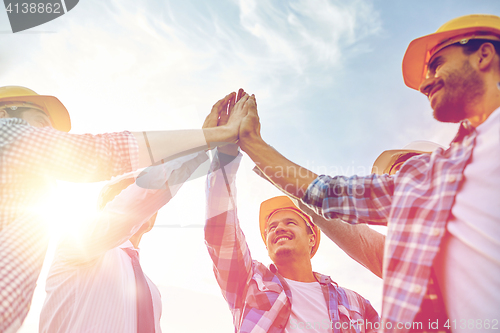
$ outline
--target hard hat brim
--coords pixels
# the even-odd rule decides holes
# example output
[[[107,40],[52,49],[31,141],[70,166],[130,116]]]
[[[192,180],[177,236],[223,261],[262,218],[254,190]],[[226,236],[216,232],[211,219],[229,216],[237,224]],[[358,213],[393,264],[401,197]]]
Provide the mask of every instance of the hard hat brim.
[[[426,77],[428,63],[433,54],[445,47],[460,41],[461,38],[476,39],[485,39],[500,40],[500,30],[490,27],[481,27],[476,26],[472,27],[434,33],[413,40],[409,45],[404,56],[402,66],[404,82],[410,88],[418,90],[420,85]],[[499,38],[492,38],[496,35]]]
[[[14,102],[19,102],[19,101],[32,103],[42,107],[47,115],[51,118],[52,124],[55,129],[66,132],[69,132],[71,128],[71,123],[69,114],[67,110],[63,104],[56,97],[52,96],[40,95],[35,95],[31,96],[21,96],[5,97],[0,100],[2,103],[11,101]]]

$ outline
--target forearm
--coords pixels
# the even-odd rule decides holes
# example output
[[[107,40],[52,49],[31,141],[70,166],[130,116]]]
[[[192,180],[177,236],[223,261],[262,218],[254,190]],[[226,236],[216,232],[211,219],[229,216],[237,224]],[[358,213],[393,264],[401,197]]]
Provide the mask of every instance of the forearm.
[[[149,166],[162,160],[169,160],[172,158],[212,148],[235,140],[225,126],[211,128],[187,130],[163,131],[132,132],[138,143],[139,147],[139,168]]]
[[[283,156],[279,152],[259,138],[253,139],[240,143],[242,150],[246,152],[249,156],[256,164],[259,169],[277,186],[287,193],[295,197],[299,198],[303,197],[310,183],[316,179],[317,175],[313,172],[294,163]]]
[[[252,262],[249,249],[242,231],[240,228],[235,207],[236,197],[234,182],[236,170],[241,159],[241,155],[225,167],[221,168],[214,162],[212,166],[212,171],[207,178],[207,218],[205,228],[205,240],[207,248],[213,262],[215,276],[223,294],[230,307],[234,310],[240,306],[248,280],[251,278],[251,268]]]
[[[378,277],[382,278],[382,271],[383,259],[385,236],[372,229],[367,224],[352,225],[337,219],[327,220],[323,218],[321,222],[315,221],[325,235],[333,241],[341,249],[348,255],[356,261],[367,268]]]

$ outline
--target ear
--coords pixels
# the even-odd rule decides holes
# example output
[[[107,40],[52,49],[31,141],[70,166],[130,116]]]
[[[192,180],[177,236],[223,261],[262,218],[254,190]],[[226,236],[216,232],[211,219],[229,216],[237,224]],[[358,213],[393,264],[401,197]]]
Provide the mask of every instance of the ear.
[[[309,245],[311,246],[311,250],[315,245],[316,243],[316,236],[313,234],[309,234]]]
[[[483,71],[488,70],[494,62],[494,58],[495,60],[497,55],[495,49],[492,43],[486,42],[485,44],[484,42],[476,52],[478,59],[478,68]]]
[[[6,110],[5,109],[1,109],[0,112],[0,118],[10,118],[10,117]]]

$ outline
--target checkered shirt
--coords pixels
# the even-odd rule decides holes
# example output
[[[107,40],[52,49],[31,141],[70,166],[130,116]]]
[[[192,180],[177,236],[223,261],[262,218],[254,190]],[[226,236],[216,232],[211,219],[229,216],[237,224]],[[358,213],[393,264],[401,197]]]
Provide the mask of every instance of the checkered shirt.
[[[396,175],[371,175],[364,177],[320,176],[310,184],[302,201],[326,218],[340,218],[351,223],[388,224],[383,269],[384,280],[383,291],[382,326],[384,332],[406,332],[410,330],[400,326],[413,327],[415,317],[420,308],[430,280],[432,264],[445,231],[447,221],[462,178],[463,172],[471,157],[477,134],[468,121],[464,121],[449,150],[439,149],[430,155],[426,154],[413,157],[407,161]],[[423,322],[424,327],[429,323]]]
[[[42,266],[48,243],[48,236],[46,225],[33,209],[56,179],[78,182],[85,182],[106,180],[116,175],[131,171],[137,165],[138,155],[138,147],[135,139],[129,132],[98,135],[76,135],[58,131],[51,128],[34,128],[25,121],[17,118],[0,119],[0,251],[0,332],[15,332],[21,325],[28,312],[38,276]]]
[[[232,313],[235,332],[259,332],[280,333],[284,331],[291,313],[292,295],[288,284],[278,272],[274,265],[267,267],[261,263],[252,259],[243,233],[238,222],[235,203],[236,193],[234,182],[236,173],[241,159],[241,154],[232,162],[219,170],[219,156],[224,154],[217,154],[212,164],[212,170],[217,170],[210,173],[207,180],[207,219],[205,229],[205,238],[207,247],[214,264],[214,272],[222,293],[228,304]],[[330,316],[330,324],[334,332],[372,332],[371,327],[379,322],[379,316],[368,301],[353,291],[340,287],[327,276],[315,273],[320,284],[327,304]],[[368,321],[370,326],[364,327]]]

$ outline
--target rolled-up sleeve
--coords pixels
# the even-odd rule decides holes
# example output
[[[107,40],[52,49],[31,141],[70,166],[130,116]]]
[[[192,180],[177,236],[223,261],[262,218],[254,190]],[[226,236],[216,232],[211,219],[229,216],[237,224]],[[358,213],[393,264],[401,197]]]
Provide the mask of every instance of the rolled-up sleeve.
[[[352,224],[365,223],[380,225],[385,225],[390,214],[392,201],[392,197],[394,190],[394,181],[392,177],[388,175],[377,175],[373,174],[365,177],[354,176],[350,177],[339,176],[333,177],[322,175],[315,179],[309,186],[302,200],[302,202],[312,209],[318,214],[329,219],[339,218]]]

